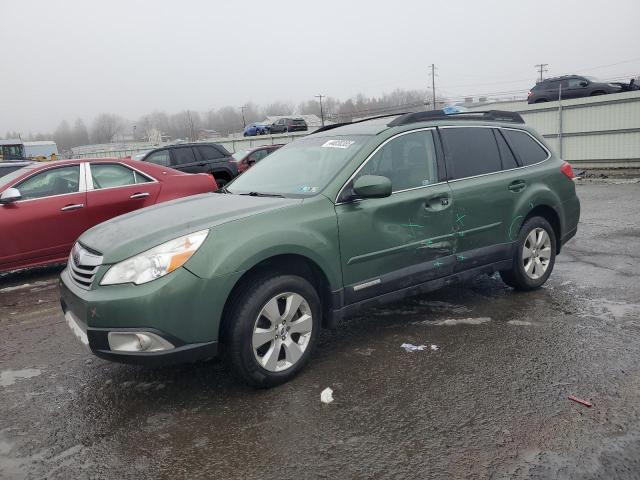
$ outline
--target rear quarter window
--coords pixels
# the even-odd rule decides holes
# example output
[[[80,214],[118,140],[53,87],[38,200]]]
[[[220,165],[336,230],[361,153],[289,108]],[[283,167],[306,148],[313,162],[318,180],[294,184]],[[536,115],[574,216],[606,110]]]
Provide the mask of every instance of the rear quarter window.
[[[502,129],[502,131],[513,152],[516,154],[523,166],[532,165],[544,161],[548,156],[547,151],[532,137],[527,133],[523,131]]]
[[[451,178],[457,179],[475,176],[499,171],[502,169],[499,151],[493,132],[491,128],[458,127],[441,129],[441,134],[445,144],[447,153],[447,163]]]

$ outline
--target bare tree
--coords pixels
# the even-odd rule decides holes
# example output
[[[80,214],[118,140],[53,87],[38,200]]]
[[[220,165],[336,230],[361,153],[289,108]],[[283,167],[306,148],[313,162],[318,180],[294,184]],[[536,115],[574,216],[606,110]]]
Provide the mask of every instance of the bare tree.
[[[89,144],[89,134],[87,128],[82,119],[78,118],[75,122],[72,132],[72,147]]]
[[[100,114],[94,121],[91,133],[91,140],[95,143],[108,143],[114,141],[116,136],[123,128],[123,120],[116,115],[110,114]]]
[[[64,151],[69,150],[72,146],[73,141],[72,134],[70,127],[66,120],[63,120],[56,129],[54,133],[54,139],[60,151]]]

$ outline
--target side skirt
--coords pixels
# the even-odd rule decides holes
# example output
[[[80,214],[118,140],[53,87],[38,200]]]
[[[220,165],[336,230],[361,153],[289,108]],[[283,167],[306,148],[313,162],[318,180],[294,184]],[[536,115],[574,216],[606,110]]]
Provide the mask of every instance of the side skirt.
[[[481,274],[488,273],[492,273],[496,271],[511,268],[512,264],[512,260],[508,259],[454,273],[444,277],[426,281],[422,283],[397,290],[356,302],[346,306],[331,309],[331,317],[325,325],[329,328],[336,328],[337,324],[341,319],[355,315],[362,311],[375,307],[394,302],[400,301],[406,298],[430,292],[455,283],[468,281]],[[340,304],[343,297],[343,292],[334,292],[333,299],[335,307]]]

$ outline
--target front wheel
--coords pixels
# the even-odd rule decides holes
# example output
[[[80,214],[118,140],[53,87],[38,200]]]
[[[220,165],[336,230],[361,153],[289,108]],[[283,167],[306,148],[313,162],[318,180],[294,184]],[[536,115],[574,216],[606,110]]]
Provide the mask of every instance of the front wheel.
[[[500,271],[501,277],[506,284],[516,289],[525,291],[539,288],[546,282],[553,269],[555,263],[556,241],[555,233],[546,219],[541,217],[532,217],[522,225],[517,240],[511,269]]]
[[[320,325],[321,310],[319,297],[313,286],[304,278],[294,275],[272,275],[256,278],[240,289],[225,321],[223,336],[226,358],[233,372],[251,386],[266,388],[287,382],[295,376],[306,364],[312,352]]]

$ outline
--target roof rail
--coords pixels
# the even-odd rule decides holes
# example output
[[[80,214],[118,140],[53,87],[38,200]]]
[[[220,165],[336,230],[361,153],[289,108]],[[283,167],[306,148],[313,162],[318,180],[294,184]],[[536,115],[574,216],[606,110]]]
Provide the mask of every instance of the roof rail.
[[[400,116],[389,123],[388,126],[391,127],[426,121],[453,119],[458,120],[473,120],[496,121],[518,123],[524,124],[525,122],[519,113],[515,112],[495,110],[483,111],[479,111],[459,112],[447,114],[442,110],[435,110],[433,111],[427,111],[410,113]]]
[[[343,126],[353,124],[360,123],[376,119],[389,117],[394,116],[399,116],[408,115],[408,113],[403,112],[401,113],[393,113],[376,116],[370,117],[365,118],[360,120],[349,122],[345,122],[328,125],[323,126],[309,134],[310,135],[321,132],[329,130]]]

